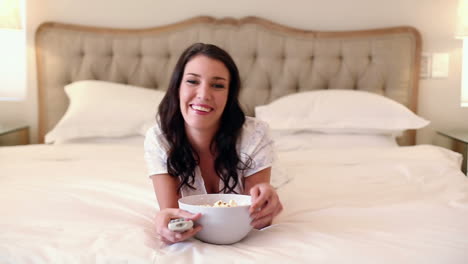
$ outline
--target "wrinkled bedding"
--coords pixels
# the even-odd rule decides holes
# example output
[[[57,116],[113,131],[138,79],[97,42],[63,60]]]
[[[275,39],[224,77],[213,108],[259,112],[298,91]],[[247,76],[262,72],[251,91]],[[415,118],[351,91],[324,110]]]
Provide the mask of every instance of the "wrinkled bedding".
[[[0,263],[246,263],[468,263],[468,179],[460,171],[461,155],[438,147],[426,145],[412,147],[302,150],[278,153],[278,167],[292,179],[277,190],[285,207],[273,225],[262,230],[254,230],[242,241],[233,245],[211,245],[194,239],[173,245],[165,245],[156,239],[153,220],[158,208],[150,180],[146,175],[142,144],[83,143],[58,145],[35,145],[0,148]]]

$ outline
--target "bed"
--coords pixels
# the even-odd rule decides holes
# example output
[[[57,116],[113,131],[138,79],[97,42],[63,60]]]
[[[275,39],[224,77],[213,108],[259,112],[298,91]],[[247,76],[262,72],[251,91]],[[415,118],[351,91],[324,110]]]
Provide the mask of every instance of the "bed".
[[[0,231],[0,263],[345,263],[467,263],[468,254],[468,180],[461,170],[461,156],[449,150],[429,145],[416,145],[416,129],[427,125],[427,121],[417,115],[419,62],[421,51],[421,37],[415,28],[405,27],[339,32],[326,32],[292,28],[256,17],[228,18],[197,17],[170,25],[144,29],[116,29],[89,27],[52,22],[43,24],[36,33],[36,47],[39,97],[39,137],[41,144],[0,148]],[[194,239],[168,246],[157,239],[153,222],[158,206],[143,158],[143,135],[154,122],[157,104],[161,99],[178,55],[193,42],[213,43],[226,49],[238,64],[242,80],[241,103],[246,113],[268,122],[277,151],[277,162],[273,169],[272,184],[276,187],[285,208],[270,227],[253,231],[242,241],[232,245],[212,245]]]

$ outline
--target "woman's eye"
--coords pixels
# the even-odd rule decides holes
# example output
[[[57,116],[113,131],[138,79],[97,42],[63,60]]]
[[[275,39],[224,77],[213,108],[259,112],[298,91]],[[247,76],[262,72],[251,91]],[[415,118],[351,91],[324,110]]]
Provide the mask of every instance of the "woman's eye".
[[[213,84],[214,89],[215,88],[217,88],[221,89],[225,87],[224,84]]]
[[[187,83],[192,84],[198,84],[198,81],[196,80],[186,80]]]

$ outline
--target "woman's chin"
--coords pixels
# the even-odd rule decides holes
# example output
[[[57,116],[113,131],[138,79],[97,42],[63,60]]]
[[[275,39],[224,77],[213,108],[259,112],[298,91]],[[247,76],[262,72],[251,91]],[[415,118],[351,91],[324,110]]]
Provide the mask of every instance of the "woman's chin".
[[[200,120],[197,118],[199,120],[188,120],[185,122],[186,128],[191,129],[202,130],[206,131],[210,131],[214,130],[215,131],[217,130],[219,126],[219,122],[214,122],[210,120]]]

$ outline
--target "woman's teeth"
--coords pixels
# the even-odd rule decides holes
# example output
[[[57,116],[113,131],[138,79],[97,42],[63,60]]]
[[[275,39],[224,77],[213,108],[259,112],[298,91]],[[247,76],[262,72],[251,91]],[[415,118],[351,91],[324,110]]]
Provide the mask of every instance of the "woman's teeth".
[[[201,106],[195,105],[190,106],[192,107],[192,109],[205,112],[210,112],[211,110],[212,109]]]

